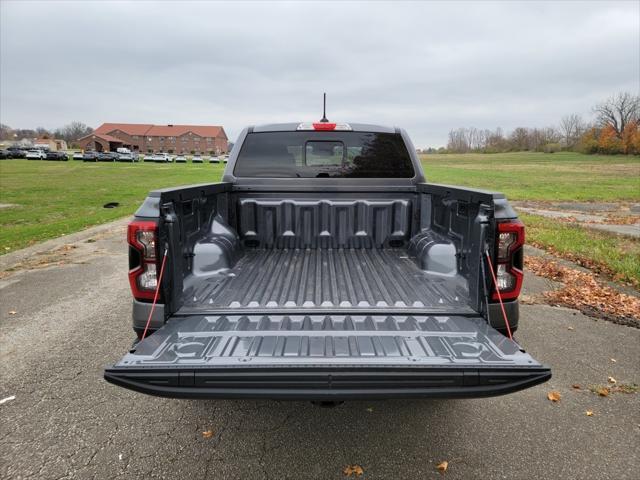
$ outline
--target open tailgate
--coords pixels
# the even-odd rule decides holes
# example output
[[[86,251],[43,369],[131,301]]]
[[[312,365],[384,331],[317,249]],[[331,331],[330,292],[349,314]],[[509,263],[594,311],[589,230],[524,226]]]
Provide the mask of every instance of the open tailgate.
[[[255,398],[333,400],[374,398],[477,397],[506,394],[544,382],[551,377],[551,371],[522,350],[519,345],[493,329],[482,317],[398,315],[257,314],[253,315],[202,315],[170,319],[165,326],[141,342],[117,363],[105,370],[105,379],[114,384],[148,394],[182,398]]]

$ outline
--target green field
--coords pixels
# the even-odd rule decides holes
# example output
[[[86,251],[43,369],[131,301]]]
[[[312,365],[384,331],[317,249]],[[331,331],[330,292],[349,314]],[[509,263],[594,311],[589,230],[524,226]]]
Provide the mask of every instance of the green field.
[[[5,253],[41,241],[132,214],[150,190],[163,187],[220,181],[224,165],[182,164],[50,162],[18,160],[2,160],[0,164],[0,203],[13,205],[0,208],[0,253]],[[590,156],[573,153],[512,153],[508,154],[425,155],[422,161],[428,181],[503,191],[511,200],[566,201],[603,201],[640,202],[640,158],[620,156]],[[539,217],[527,216],[526,220],[529,225],[528,238],[538,243],[603,265],[603,269],[624,280],[640,285],[640,249],[638,241],[621,239],[607,234],[597,234]],[[119,208],[106,209],[102,206],[109,202],[119,202]]]
[[[16,160],[1,160],[0,165],[0,203],[16,205],[0,209],[0,252],[5,253],[47,239],[70,233],[132,214],[151,189],[197,183],[215,182],[220,180],[224,165],[218,164],[83,163],[79,161],[59,162]],[[102,208],[107,202],[118,202],[121,206],[111,209]]]
[[[425,155],[421,157],[427,180],[431,182],[470,186],[478,188],[502,191],[511,200],[578,201],[640,201],[640,156],[616,156],[590,155],[568,152],[550,154],[542,153],[515,152],[496,154],[463,154]]]

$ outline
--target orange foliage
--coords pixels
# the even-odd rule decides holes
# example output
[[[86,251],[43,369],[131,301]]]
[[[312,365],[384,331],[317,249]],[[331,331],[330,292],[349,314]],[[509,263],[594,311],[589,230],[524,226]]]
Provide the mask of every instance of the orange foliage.
[[[623,146],[622,141],[617,135],[615,129],[610,125],[606,125],[608,126],[603,127],[598,138],[598,152],[606,154],[614,154],[623,152]]]
[[[627,124],[624,129],[622,135],[622,139],[623,153],[628,154],[640,154],[640,125],[638,121],[632,121]]]

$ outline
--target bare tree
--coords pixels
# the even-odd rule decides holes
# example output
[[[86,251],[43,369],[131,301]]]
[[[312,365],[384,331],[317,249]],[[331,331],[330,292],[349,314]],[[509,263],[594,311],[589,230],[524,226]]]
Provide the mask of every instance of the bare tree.
[[[640,118],[640,96],[626,92],[622,92],[608,99],[604,102],[595,106],[593,111],[596,115],[598,123],[602,126],[610,125],[614,130],[618,138],[622,138],[622,133],[627,124]]]
[[[13,133],[13,129],[10,126],[3,124],[0,123],[0,140],[12,140]]]
[[[43,127],[37,127],[35,130],[36,135],[39,137],[51,136],[51,134],[48,130]]]
[[[573,114],[562,117],[559,128],[561,135],[566,147],[571,148],[575,146],[585,129],[585,124],[580,115],[576,114]]]
[[[529,149],[529,132],[527,128],[522,127],[518,127],[513,130],[510,136],[511,149],[517,151],[523,151]]]
[[[63,128],[56,129],[55,134],[56,138],[64,139],[67,143],[71,143],[76,141],[77,139],[86,135],[93,132],[93,129],[81,122],[75,121],[69,124],[62,127]]]

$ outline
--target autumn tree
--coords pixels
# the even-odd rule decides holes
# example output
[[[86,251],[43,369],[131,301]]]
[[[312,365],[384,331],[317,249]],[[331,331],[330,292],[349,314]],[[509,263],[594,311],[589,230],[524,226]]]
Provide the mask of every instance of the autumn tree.
[[[623,153],[628,154],[640,155],[640,121],[634,120],[636,121],[629,122],[625,127],[622,137],[622,143]]]
[[[616,131],[612,125],[605,125],[601,130],[598,137],[598,152],[606,154],[613,154],[622,153],[623,149],[622,141],[617,135]]]
[[[626,92],[622,92],[609,98],[604,102],[599,104],[594,107],[594,111],[599,126],[603,127],[610,126],[618,139],[622,139],[622,135],[627,124],[636,121],[640,120],[640,96]]]

